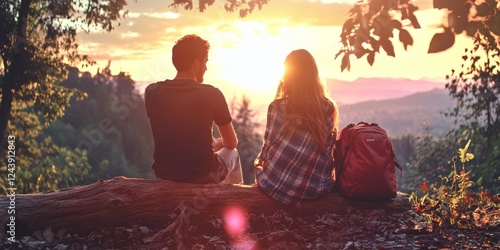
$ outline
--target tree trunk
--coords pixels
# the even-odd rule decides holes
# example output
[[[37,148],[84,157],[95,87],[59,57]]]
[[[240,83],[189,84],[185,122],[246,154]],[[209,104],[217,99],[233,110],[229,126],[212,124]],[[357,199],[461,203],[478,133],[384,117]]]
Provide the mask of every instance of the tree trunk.
[[[4,148],[6,144],[7,132],[7,128],[8,122],[10,119],[10,114],[12,106],[13,97],[12,88],[11,88],[9,83],[8,82],[4,82],[2,86],[2,92],[0,106],[0,156],[4,157],[6,155],[4,152]]]
[[[8,225],[12,220],[11,216],[15,216],[15,236],[24,235],[49,227],[53,229],[64,228],[71,232],[87,232],[99,228],[110,228],[120,226],[142,225],[152,227],[165,227],[171,215],[181,207],[184,211],[184,219],[188,224],[196,216],[221,216],[227,208],[237,206],[249,213],[270,215],[281,209],[296,215],[302,215],[326,213],[344,213],[349,209],[383,209],[391,211],[406,211],[410,209],[408,199],[405,194],[399,193],[397,198],[390,202],[360,201],[347,200],[338,193],[333,192],[317,200],[303,202],[301,207],[287,206],[274,200],[255,187],[224,184],[200,184],[180,183],[163,180],[129,179],[122,177],[116,177],[110,180],[101,180],[90,185],[68,188],[46,193],[9,195],[0,199],[0,225]],[[5,230],[1,230],[2,235],[8,231],[9,227]],[[14,210],[15,214],[10,211]]]
[[[26,51],[27,39],[27,27],[31,0],[22,0],[21,3],[18,15],[18,21],[16,25],[15,33],[16,37],[15,36],[13,51],[14,51],[10,66],[4,71],[6,72],[2,88],[2,99],[0,103],[0,155],[4,157],[4,149],[8,123],[12,106],[13,96],[12,91],[16,89],[16,84],[21,85],[21,80],[24,76],[26,69],[28,60]]]

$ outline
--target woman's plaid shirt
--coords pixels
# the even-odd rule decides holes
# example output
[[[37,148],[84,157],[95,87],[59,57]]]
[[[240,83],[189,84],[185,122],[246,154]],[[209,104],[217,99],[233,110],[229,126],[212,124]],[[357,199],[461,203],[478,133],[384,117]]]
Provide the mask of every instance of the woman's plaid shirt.
[[[267,122],[263,146],[255,162],[255,168],[257,182],[260,188],[277,200],[287,204],[295,204],[304,199],[312,199],[317,198],[331,191],[334,185],[334,181],[332,177],[333,165],[333,149],[336,137],[336,133],[331,133],[333,125],[333,118],[334,106],[331,101],[325,99],[325,115],[326,125],[325,130],[328,135],[325,148],[319,148],[314,141],[312,134],[302,118],[296,115],[289,115],[285,113],[286,99],[274,100],[268,107]]]

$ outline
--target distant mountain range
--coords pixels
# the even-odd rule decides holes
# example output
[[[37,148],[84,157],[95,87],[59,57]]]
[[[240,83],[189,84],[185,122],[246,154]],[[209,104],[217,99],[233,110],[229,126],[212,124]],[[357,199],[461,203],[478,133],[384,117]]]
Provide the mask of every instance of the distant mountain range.
[[[326,82],[327,88],[332,98],[339,104],[351,104],[371,100],[379,100],[403,97],[414,93],[427,91],[438,88],[439,89],[444,89],[445,81],[441,80],[425,79],[415,80],[400,78],[359,78],[351,82],[335,79],[327,79]]]
[[[434,89],[426,92],[420,92],[403,97],[383,100],[366,101],[353,104],[339,104],[340,124],[341,128],[350,123],[356,123],[362,121],[379,124],[388,132],[389,136],[393,138],[409,134],[422,134],[426,125],[433,134],[441,134],[447,131],[452,127],[453,123],[451,119],[444,116],[443,112],[447,111],[454,106],[454,102],[448,95],[447,91],[443,89]]]
[[[326,79],[326,86],[330,96],[339,104],[340,116],[340,124],[341,128],[347,124],[362,121],[378,123],[388,132],[389,136],[393,138],[409,134],[422,134],[426,125],[433,134],[441,134],[449,130],[452,126],[453,122],[442,113],[448,110],[455,105],[444,88],[445,81],[430,79],[415,80],[399,78],[359,78],[351,82],[334,79]],[[251,99],[251,108],[256,112],[258,121],[264,129],[268,103],[259,102],[259,100]],[[141,94],[146,85],[146,82],[138,82],[136,86]],[[232,98],[226,93],[226,98],[229,104]]]

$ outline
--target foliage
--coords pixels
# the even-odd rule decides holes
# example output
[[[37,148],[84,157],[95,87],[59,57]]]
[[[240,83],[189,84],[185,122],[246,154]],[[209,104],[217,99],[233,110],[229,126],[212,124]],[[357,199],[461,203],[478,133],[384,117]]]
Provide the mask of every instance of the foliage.
[[[361,1],[355,4],[353,8],[349,11],[349,18],[344,22],[340,37],[343,46],[335,56],[337,58],[342,55],[341,71],[346,69],[350,71],[350,55],[355,55],[357,60],[367,54],[367,60],[370,65],[373,65],[375,58],[375,54],[384,51],[390,56],[395,57],[395,51],[391,40],[394,36],[393,31],[397,30],[399,34],[399,40],[403,45],[406,50],[409,45],[413,45],[413,39],[408,31],[403,28],[403,21],[408,20],[414,28],[421,28],[414,12],[419,9],[408,0],[369,0],[367,1]]]
[[[407,193],[411,193],[418,184],[417,180],[421,179],[420,178],[420,174],[411,167],[410,163],[415,157],[415,146],[417,137],[413,135],[406,135],[395,138],[391,138],[391,141],[397,161],[403,168],[402,174],[397,175],[398,180],[398,191]]]
[[[460,73],[452,72],[451,76],[448,76],[449,81],[446,85],[450,95],[456,100],[456,107],[445,115],[454,119],[459,126],[452,131],[457,135],[463,134],[476,141],[478,145],[476,149],[479,153],[479,157],[482,164],[480,171],[487,172],[493,170],[493,176],[499,176],[498,167],[500,164],[499,156],[500,142],[500,36],[495,39],[477,33],[474,40],[474,46],[472,50],[465,50],[466,53],[463,57],[464,63]]]
[[[412,141],[414,152],[407,166],[407,172],[404,174],[405,182],[410,182],[412,190],[417,187],[421,179],[425,178],[424,180],[429,183],[436,183],[440,180],[438,176],[447,176],[451,173],[447,166],[449,163],[449,155],[454,153],[459,144],[456,144],[456,140],[448,133],[442,136],[434,136],[426,127],[425,132],[422,136],[417,137]]]
[[[445,115],[452,118],[458,126],[451,131],[455,138],[464,137],[472,139],[475,143],[473,150],[476,152],[477,162],[474,172],[477,176],[478,184],[492,191],[500,192],[500,186],[496,180],[500,175],[499,171],[500,161],[500,42],[500,6],[497,1],[488,0],[477,4],[466,2],[467,9],[474,7],[476,12],[466,22],[462,20],[456,23],[454,29],[457,33],[465,28],[467,35],[473,37],[474,44],[472,49],[466,49],[463,58],[462,69],[458,71],[452,70],[451,75],[446,77],[449,81],[445,87],[456,102],[456,107]],[[453,14],[460,10],[455,6],[449,17],[457,19]]]
[[[394,30],[398,31],[398,39],[403,45],[406,51],[408,46],[413,44],[413,39],[408,30],[404,29],[405,23],[410,24],[415,28],[421,27],[414,13],[419,8],[408,0],[367,0],[356,3],[349,13],[349,17],[344,23],[341,35],[342,46],[335,58],[343,54],[341,66],[341,71],[350,69],[350,55],[355,55],[358,60],[366,54],[369,65],[373,65],[375,58],[375,53],[385,51],[387,55],[395,57],[394,46],[391,40],[394,36]],[[500,34],[500,16],[498,2],[494,0],[478,1],[464,0],[460,1],[452,0],[434,0],[434,8],[446,10],[447,23],[442,24],[443,32],[434,35],[430,43],[428,53],[436,53],[450,48],[455,43],[455,35],[464,33],[468,36],[476,39],[487,40],[491,44]]]
[[[476,142],[471,145],[471,150],[475,151],[475,158],[470,163],[474,170],[471,176],[472,180],[479,186],[483,187],[484,189],[493,193],[500,193],[500,183],[497,181],[500,180],[500,145],[499,134],[486,135],[481,128],[478,129],[472,128],[462,125],[460,128],[450,132],[451,135],[456,138],[461,136]]]
[[[500,67],[495,69],[496,66],[500,66],[500,59],[497,58],[500,54],[500,50],[497,50],[496,58],[497,56],[496,64],[486,71],[480,70],[474,75],[469,74],[470,78],[466,78],[464,73],[461,73],[445,85],[450,94],[457,102],[455,109],[447,113],[448,116],[456,119],[455,123],[464,125],[469,128],[474,129],[486,136],[498,135],[500,132]],[[490,138],[493,140],[499,138]]]
[[[242,168],[244,183],[247,184],[252,184],[255,182],[254,167],[254,161],[260,151],[262,144],[262,134],[258,132],[259,130],[260,124],[254,121],[256,114],[250,107],[250,101],[246,96],[242,96],[240,103],[236,103],[234,99],[230,104],[233,118],[233,125],[239,141],[237,149],[239,151]]]
[[[456,102],[456,107],[445,115],[455,119],[456,128],[452,129],[442,140],[436,140],[431,136],[422,138],[418,147],[414,162],[416,173],[433,178],[437,175],[445,174],[446,155],[461,142],[461,138],[469,138],[477,143],[473,147],[478,157],[474,162],[476,169],[470,177],[480,185],[495,191],[499,191],[499,186],[495,179],[499,176],[498,169],[500,162],[499,158],[500,124],[500,5],[495,0],[475,1],[435,0],[433,8],[446,9],[447,22],[442,25],[444,32],[435,34],[430,43],[428,53],[435,53],[450,48],[454,43],[455,35],[464,33],[474,41],[473,49],[466,49],[463,57],[464,63],[461,71],[456,73],[453,69],[446,87],[450,95]],[[337,57],[343,54],[341,70],[350,69],[350,55],[354,54],[358,59],[366,55],[371,66],[374,62],[375,52],[379,52],[382,48],[390,56],[395,56],[394,50],[391,40],[395,29],[399,31],[399,40],[405,48],[413,43],[413,39],[406,30],[402,29],[403,23],[399,21],[409,21],[415,28],[419,28],[419,24],[413,13],[418,8],[409,1],[405,0],[369,0],[356,3],[351,10],[349,19],[345,21],[341,36],[344,47],[338,52]]]
[[[448,0],[436,0],[434,3],[434,8],[447,10],[447,23],[442,25],[444,32],[435,34],[432,39],[429,46],[429,53],[434,53],[446,50],[454,44],[455,38],[455,34],[461,34],[465,32],[466,35],[475,39],[486,41],[493,44],[500,34],[500,15],[498,1],[494,0],[476,1],[464,0],[460,1]]]
[[[101,178],[111,178],[118,175],[122,175],[130,177],[154,177],[151,169],[153,150],[153,141],[143,99],[141,95],[135,91],[134,82],[130,76],[122,72],[116,75],[111,74],[109,65],[94,77],[87,73],[82,74],[75,68],[70,70],[69,78],[61,84],[69,88],[73,88],[86,93],[89,97],[82,101],[73,100],[62,118],[45,129],[44,134],[52,137],[55,143],[61,146],[85,151],[88,155],[89,163],[92,167],[84,183],[92,182]]]
[[[44,117],[44,123],[48,123],[63,115],[71,97],[79,93],[69,89],[61,88],[57,83],[61,82],[67,74],[65,63],[93,63],[87,56],[79,54],[76,35],[79,30],[88,32],[92,29],[113,30],[113,22],[118,20],[124,15],[121,11],[126,4],[126,0],[94,1],[32,0],[5,0],[0,3],[0,61],[4,64],[0,65],[0,84],[1,90],[0,117],[0,154],[3,154],[3,149],[5,134],[11,113],[12,103],[15,99],[20,102],[34,102],[32,110]],[[24,86],[31,86],[31,91],[23,92]]]
[[[225,0],[224,9],[228,12],[239,11],[240,17],[244,17],[253,12],[256,7],[260,10],[263,6],[263,5],[267,4],[270,0]],[[192,10],[194,6],[192,0],[174,0],[170,6],[175,7],[183,6],[187,10]],[[200,0],[198,3],[198,10],[203,13],[209,5],[210,6],[214,4],[216,0]],[[222,0],[219,1],[222,2]]]
[[[79,149],[71,149],[56,145],[51,136],[42,136],[43,125],[33,111],[33,105],[28,105],[25,103],[15,102],[11,122],[9,128],[9,136],[14,136],[15,167],[12,173],[15,174],[16,193],[28,193],[48,191],[75,185],[84,179],[90,171],[91,167],[87,161],[87,153]],[[6,163],[0,158],[0,172],[2,176],[7,176],[7,172]],[[3,193],[8,191],[5,189],[12,186],[6,184],[7,178],[0,178],[0,184]]]
[[[153,145],[151,134],[143,100],[141,96],[135,90],[133,81],[127,74],[123,73],[112,75],[108,67],[94,77],[87,73],[82,74],[75,68],[71,68],[67,79],[59,84],[60,87],[80,92],[88,96],[84,100],[70,99],[71,106],[67,108],[65,115],[49,125],[44,125],[40,120],[40,116],[34,110],[33,103],[29,103],[16,101],[14,107],[9,129],[9,135],[15,136],[16,158],[16,175],[17,193],[27,193],[47,191],[93,182],[101,178],[111,178],[118,175],[124,175],[130,177],[153,177],[151,169]],[[0,161],[0,172],[7,176],[7,166]],[[2,178],[0,182],[4,191],[9,186],[5,184],[6,178]]]
[[[450,131],[441,136],[433,135],[427,128],[426,131],[422,136],[417,137],[413,136],[406,141],[401,142],[402,138],[394,140],[396,146],[395,151],[399,159],[400,155],[405,155],[410,156],[402,158],[405,165],[405,170],[403,175],[400,179],[400,190],[407,192],[413,192],[422,179],[427,183],[434,185],[441,182],[440,176],[449,176],[453,173],[447,166],[450,164],[449,155],[454,154],[456,148],[470,140],[475,141],[469,147],[469,151],[476,151],[474,159],[468,162],[473,171],[469,175],[470,180],[477,184],[470,189],[477,192],[481,189],[492,193],[500,193],[500,173],[498,169],[500,156],[500,141],[494,141],[490,149],[486,144],[486,138],[480,134],[473,134],[470,130]],[[400,146],[408,148],[409,152],[401,152]]]
[[[472,170],[465,170],[465,164],[474,158],[473,154],[469,152],[470,139],[464,147],[458,150],[458,156],[453,157],[452,161],[453,167],[452,173],[446,177],[440,176],[441,180],[441,184],[437,187],[433,185],[429,188],[428,183],[424,181],[420,186],[425,195],[419,198],[415,192],[410,196],[410,200],[415,211],[420,214],[424,215],[431,224],[436,227],[451,226],[467,229],[476,229],[479,224],[474,217],[475,210],[480,206],[486,206],[495,207],[496,209],[500,208],[500,201],[499,197],[495,197],[489,192],[481,192],[477,194],[468,190],[475,184],[470,179]],[[460,161],[461,169],[457,168]]]

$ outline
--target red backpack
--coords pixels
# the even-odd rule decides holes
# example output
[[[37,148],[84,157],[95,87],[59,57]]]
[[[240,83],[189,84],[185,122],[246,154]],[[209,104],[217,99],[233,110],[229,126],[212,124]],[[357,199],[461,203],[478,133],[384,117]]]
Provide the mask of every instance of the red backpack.
[[[397,181],[395,168],[398,167],[402,172],[402,168],[396,160],[391,141],[387,135],[386,131],[375,123],[369,124],[365,122],[359,122],[357,125],[350,124],[342,129],[336,142],[334,151],[335,165],[336,189],[347,198],[363,198],[386,199],[395,198],[397,195]]]

